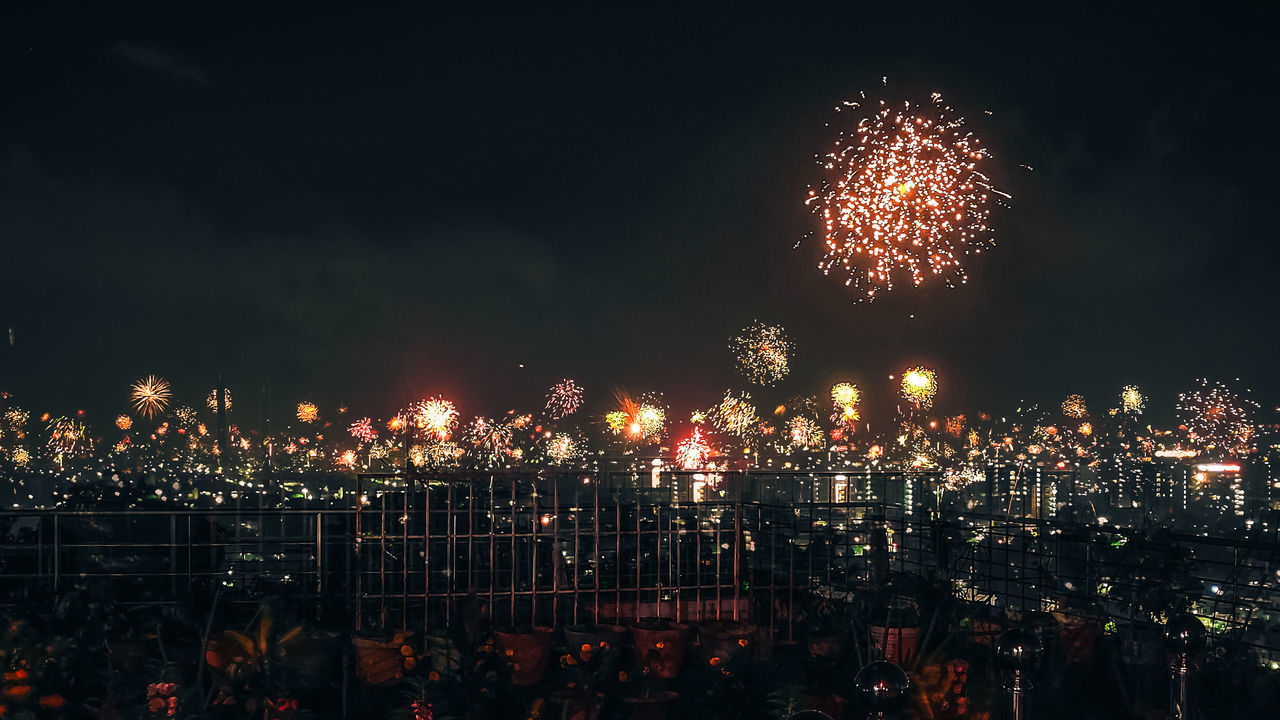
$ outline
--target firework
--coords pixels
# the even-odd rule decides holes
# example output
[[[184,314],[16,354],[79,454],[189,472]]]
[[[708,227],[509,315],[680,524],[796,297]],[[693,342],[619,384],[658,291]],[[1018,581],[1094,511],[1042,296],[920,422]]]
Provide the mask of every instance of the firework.
[[[129,430],[133,426],[133,421],[131,417],[121,413],[115,420],[115,426],[119,429],[125,431]]]
[[[183,406],[178,408],[174,411],[173,415],[177,424],[184,427],[188,427],[196,423],[197,416],[196,411],[192,408],[187,406]]]
[[[499,462],[505,456],[509,456],[512,450],[513,428],[512,424],[493,420],[483,417],[477,417],[467,429],[466,438],[491,462]]]
[[[950,468],[946,470],[942,482],[945,489],[954,491],[962,489],[974,483],[984,481],[986,477],[981,470],[973,467],[965,467],[961,468]]]
[[[26,449],[20,447],[13,449],[11,456],[14,463],[19,466],[26,466],[30,460],[30,454]]]
[[[368,417],[364,417],[349,426],[349,431],[352,436],[362,442],[367,443],[374,441],[377,437],[377,431],[373,428],[372,419]]]
[[[463,450],[456,443],[449,441],[434,441],[424,445],[413,445],[409,451],[410,460],[414,466],[419,467],[427,466],[438,467],[453,463],[463,454]]]
[[[930,408],[937,391],[937,380],[935,371],[922,365],[908,369],[904,374],[901,381],[901,393],[903,398],[914,403],[920,408]]]
[[[789,374],[789,362],[794,346],[781,327],[756,322],[743,330],[741,334],[731,340],[730,347],[735,357],[737,371],[749,381],[762,386],[772,386]]]
[[[570,379],[566,379],[551,388],[546,397],[546,409],[552,420],[560,420],[576,412],[582,404],[583,390]]]
[[[558,433],[551,437],[548,443],[546,452],[549,459],[558,464],[564,464],[572,461],[582,454],[582,450],[578,442],[571,435],[564,433]]]
[[[29,413],[21,408],[11,408],[5,412],[5,421],[7,425],[12,432],[21,432],[25,426],[29,418]]]
[[[756,407],[752,403],[751,396],[745,392],[735,396],[731,391],[726,393],[720,404],[711,412],[711,420],[715,427],[724,433],[742,438],[747,436],[758,426],[759,420]]]
[[[398,414],[387,422],[386,426],[389,431],[395,433],[403,432],[408,426],[407,420],[403,414]]]
[[[856,406],[860,401],[861,392],[856,385],[846,382],[843,382],[833,385],[830,392],[833,403],[836,409],[842,409]]]
[[[1257,431],[1257,426],[1254,416],[1260,405],[1247,396],[1247,391],[1240,393],[1224,384],[1201,379],[1198,387],[1179,395],[1177,406],[1178,416],[1193,443],[1201,445],[1208,449],[1234,454],[1246,454],[1251,451]]]
[[[144,416],[150,418],[162,413],[168,405],[171,394],[171,388],[167,381],[154,375],[149,375],[133,385],[131,391],[131,400],[135,411]]]
[[[305,401],[298,403],[296,410],[296,417],[301,422],[310,424],[315,422],[318,418],[318,407],[312,402]]]
[[[412,408],[414,423],[418,429],[440,441],[447,440],[457,426],[459,414],[453,403],[440,397],[433,397],[419,402]]]
[[[354,467],[357,461],[356,451],[349,449],[344,451],[338,459],[338,463],[349,468]]]
[[[677,444],[675,459],[684,470],[695,470],[704,468],[713,451],[712,447],[707,443],[700,428],[695,427],[691,435]]]
[[[961,414],[956,416],[948,417],[945,424],[944,429],[947,434],[958,439],[964,435],[967,419],[965,415]]]
[[[50,421],[48,428],[50,433],[48,444],[49,451],[55,455],[71,455],[84,448],[88,445],[87,430],[81,422],[64,417],[59,417]]]
[[[1069,418],[1077,419],[1084,418],[1088,413],[1087,406],[1084,397],[1078,394],[1071,394],[1062,402],[1061,407],[1063,415]]]
[[[216,412],[218,408],[218,393],[216,389],[210,391],[206,398],[206,404],[209,409]],[[232,411],[232,399],[231,392],[224,388],[226,412]]]
[[[638,402],[624,393],[619,393],[616,397],[619,407],[605,414],[605,424],[613,434],[623,436],[630,442],[660,442],[665,432],[666,413],[656,398],[646,398]]]
[[[1145,405],[1145,398],[1137,386],[1129,385],[1123,388],[1121,394],[1121,408],[1125,413],[1137,415],[1143,412]]]
[[[940,277],[948,287],[968,281],[962,258],[991,246],[994,242],[988,223],[991,185],[977,166],[988,154],[935,92],[927,105],[907,102],[893,106],[882,102],[865,108],[862,102],[846,102],[839,110],[849,110],[862,115],[852,128],[840,131],[832,150],[818,160],[826,173],[817,188],[811,186],[805,203],[821,222],[827,252],[818,265],[825,275],[841,267],[848,277],[845,283],[866,295],[857,299],[874,299],[878,292],[892,290],[896,278],[906,276],[917,287],[929,276]]]
[[[798,415],[789,420],[787,426],[791,449],[808,451],[819,450],[824,446],[825,437],[821,428],[814,419],[803,415]]]

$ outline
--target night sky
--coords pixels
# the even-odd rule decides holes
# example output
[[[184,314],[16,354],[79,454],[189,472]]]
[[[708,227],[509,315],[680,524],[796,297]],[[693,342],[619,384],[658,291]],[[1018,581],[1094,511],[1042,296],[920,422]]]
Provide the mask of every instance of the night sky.
[[[549,384],[573,376],[598,404],[616,388],[662,391],[680,414],[736,385],[726,341],[755,318],[786,326],[798,345],[793,375],[778,392],[822,392],[837,378],[866,386],[872,413],[892,403],[888,375],[920,361],[940,370],[939,409],[1011,411],[1020,398],[1053,404],[1075,391],[1101,409],[1129,382],[1141,385],[1157,418],[1170,416],[1175,394],[1199,377],[1243,378],[1269,411],[1280,398],[1275,372],[1277,288],[1274,18],[1202,6],[1195,15],[1168,5],[1142,11],[1033,8],[988,13],[959,2],[940,12],[917,3],[778,4],[774,11],[617,9],[591,4],[466,11],[422,3],[390,9],[251,8],[221,3],[175,3],[125,10],[47,3],[9,3],[0,14],[0,328],[13,327],[14,345],[0,353],[0,385],[35,412],[86,409],[97,426],[127,407],[128,384],[151,372],[172,380],[178,403],[198,405],[224,372],[242,422],[256,425],[260,389],[268,384],[277,420],[303,398],[383,417],[411,399],[444,392],[466,415],[536,407]],[[831,137],[832,106],[864,89],[878,97],[922,99],[939,90],[995,155],[987,170],[1013,203],[992,213],[999,246],[969,263],[971,281],[958,289],[901,287],[875,304],[856,304],[842,281],[816,270],[822,241],[795,242],[816,227],[802,200]]]

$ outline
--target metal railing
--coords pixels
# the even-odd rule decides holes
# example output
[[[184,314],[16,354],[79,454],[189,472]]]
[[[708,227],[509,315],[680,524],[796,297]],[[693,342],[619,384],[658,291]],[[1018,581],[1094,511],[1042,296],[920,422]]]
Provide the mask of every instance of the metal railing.
[[[36,602],[80,585],[111,587],[124,602],[160,602],[217,589],[227,600],[252,600],[267,594],[342,614],[357,629],[377,626],[433,631],[449,623],[460,598],[475,597],[498,625],[557,625],[664,617],[675,621],[748,620],[791,633],[795,607],[806,593],[852,597],[893,571],[945,581],[970,606],[1094,617],[1121,631],[1153,629],[1179,597],[1188,598],[1218,641],[1246,647],[1260,658],[1280,660],[1280,634],[1273,631],[1280,552],[1274,537],[1219,538],[1162,531],[1151,537],[1138,531],[1067,523],[1047,486],[1073,482],[1071,477],[1045,475],[1019,499],[1021,516],[978,494],[958,503],[927,494],[937,479],[925,473],[773,474],[630,473],[362,475],[356,507],[349,510],[236,509],[194,510],[0,511],[0,603]]]

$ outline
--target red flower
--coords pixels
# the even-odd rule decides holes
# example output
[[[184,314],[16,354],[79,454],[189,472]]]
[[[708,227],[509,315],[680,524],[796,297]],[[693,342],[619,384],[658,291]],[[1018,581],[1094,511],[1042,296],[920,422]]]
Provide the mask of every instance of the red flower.
[[[9,681],[18,681],[25,680],[28,676],[26,669],[19,669],[12,672],[8,672],[4,674],[4,680]]]
[[[4,688],[3,693],[4,696],[16,699],[22,699],[29,695],[33,689],[31,685],[24,685],[12,685]]]
[[[159,712],[165,708],[166,704],[164,700],[158,697],[153,697],[148,700],[148,710],[152,712]]]
[[[41,697],[38,702],[41,707],[54,710],[61,709],[65,704],[65,700],[61,695],[55,694]]]

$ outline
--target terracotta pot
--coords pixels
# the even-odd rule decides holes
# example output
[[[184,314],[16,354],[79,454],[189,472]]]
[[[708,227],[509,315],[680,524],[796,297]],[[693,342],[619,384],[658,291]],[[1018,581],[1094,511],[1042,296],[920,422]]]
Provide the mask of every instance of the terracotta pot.
[[[613,648],[620,648],[626,633],[626,628],[621,626],[578,625],[568,627],[564,630],[565,646],[572,652],[578,652],[583,645],[588,645],[594,648],[600,648],[603,642]]]
[[[649,675],[654,678],[667,680],[676,678],[683,667],[686,643],[684,630],[674,626],[667,628],[636,626],[631,629],[634,645],[639,663],[643,666],[647,666]]]
[[[553,638],[553,630],[549,628],[534,628],[528,631],[494,632],[495,644],[499,653],[508,664],[512,672],[512,683],[518,686],[527,686],[535,684],[544,679],[548,668]]]
[[[845,637],[833,635],[828,636],[822,635],[810,635],[806,642],[807,649],[812,656],[833,659],[837,659],[844,655],[846,645]]]
[[[412,633],[397,633],[389,638],[355,636],[351,639],[355,650],[355,664],[356,674],[361,683],[367,687],[380,687],[395,683],[403,678],[406,667],[406,660],[413,656]]]
[[[871,626],[870,630],[873,644],[882,655],[885,660],[905,668],[914,659],[917,650],[919,627],[891,627]]]
[[[730,622],[712,622],[700,625],[700,640],[701,654],[706,657],[718,657],[725,659],[742,654],[755,652],[757,626]]]
[[[666,720],[670,714],[672,708],[678,697],[678,693],[671,691],[654,691],[642,696],[624,697],[623,701],[627,708],[628,716],[632,720]]]

